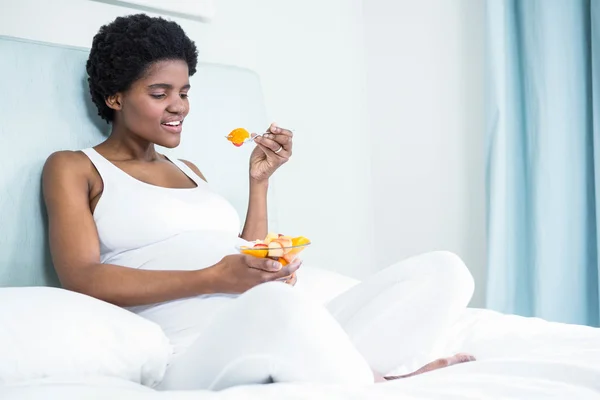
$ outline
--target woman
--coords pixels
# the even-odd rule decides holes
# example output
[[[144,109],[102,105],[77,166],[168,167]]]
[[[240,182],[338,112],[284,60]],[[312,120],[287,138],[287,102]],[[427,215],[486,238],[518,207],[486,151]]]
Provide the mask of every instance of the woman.
[[[270,176],[292,155],[292,132],[272,124],[265,135],[258,136],[250,160],[250,196],[246,221],[239,235],[240,221],[232,205],[211,190],[197,166],[186,160],[169,159],[155,150],[155,144],[170,148],[178,146],[188,108],[189,77],[196,72],[197,48],[176,23],[140,14],[118,18],[102,28],[94,38],[87,66],[90,93],[101,117],[113,125],[107,141],[81,151],[61,151],[50,155],[43,169],[43,186],[50,224],[50,243],[54,265],[64,287],[126,308],[161,325],[174,347],[174,354],[160,388],[169,389],[219,389],[247,383],[296,381],[366,383],[384,380],[381,375],[430,351],[435,341],[468,303],[473,289],[472,278],[458,257],[445,253],[427,254],[393,265],[322,307],[293,290],[300,261],[284,266],[274,261],[235,253],[235,245],[267,235],[266,195]],[[461,354],[432,362],[415,373],[473,359]]]

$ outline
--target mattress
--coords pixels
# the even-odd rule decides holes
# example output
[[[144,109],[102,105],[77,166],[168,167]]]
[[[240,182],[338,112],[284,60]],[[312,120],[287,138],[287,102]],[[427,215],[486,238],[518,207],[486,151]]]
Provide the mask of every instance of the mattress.
[[[81,381],[55,378],[32,381],[0,388],[0,398],[4,400],[48,399],[52,398],[69,399],[229,399],[360,399],[364,398],[391,399],[484,399],[507,398],[532,399],[600,399],[600,329],[587,327],[547,322],[540,319],[506,315],[483,309],[468,309],[434,350],[440,356],[460,352],[470,352],[478,358],[476,362],[459,365],[406,379],[365,386],[283,383],[235,387],[220,392],[198,391],[176,391],[160,392],[129,382],[112,378],[94,377]]]

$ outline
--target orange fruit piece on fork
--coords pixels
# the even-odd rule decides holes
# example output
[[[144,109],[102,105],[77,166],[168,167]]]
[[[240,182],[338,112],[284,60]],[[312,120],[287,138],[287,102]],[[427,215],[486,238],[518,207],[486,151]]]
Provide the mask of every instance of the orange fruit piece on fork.
[[[225,137],[237,147],[239,147],[243,144],[246,139],[250,138],[250,134],[249,133],[246,129],[242,128],[236,128]]]

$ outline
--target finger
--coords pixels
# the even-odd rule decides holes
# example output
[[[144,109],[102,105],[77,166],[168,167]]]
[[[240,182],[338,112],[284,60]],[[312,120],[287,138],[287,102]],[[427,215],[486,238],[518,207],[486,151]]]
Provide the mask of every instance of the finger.
[[[272,123],[267,131],[275,134],[287,136],[291,138],[292,136],[293,138],[293,133],[291,130],[279,127],[274,123]]]
[[[300,266],[301,262],[300,264],[289,264],[280,269],[278,272],[273,272],[269,273],[273,275],[272,279],[277,279],[289,276],[290,275],[297,271]]]
[[[288,266],[294,269],[300,268],[301,264],[302,266],[303,260],[299,257],[297,257],[292,260],[288,262],[285,262],[284,260],[283,264],[284,266]]]
[[[284,282],[285,283],[298,268],[299,266],[294,267],[290,264],[281,269],[280,271],[276,272],[270,272],[262,271],[261,278],[263,282],[276,281]]]
[[[264,138],[272,140],[276,142],[281,146],[283,146],[287,151],[292,145],[292,138],[288,136],[275,134],[268,134],[268,133],[263,135]]]
[[[278,158],[283,150],[282,150],[278,153],[276,153],[269,148],[259,143],[256,143],[257,146],[264,152],[267,157],[273,157]]]
[[[287,282],[286,283],[293,286],[295,285],[297,281],[297,277],[296,273],[293,273],[289,279],[285,281]]]
[[[298,268],[302,265],[303,261],[301,258],[297,257],[288,264],[295,267],[297,266]]]
[[[267,155],[277,155],[271,149],[267,147],[260,143],[256,142],[256,145]]]
[[[288,276],[276,279],[274,281],[285,283],[287,283],[292,279],[293,275],[289,275],[291,276]]]
[[[300,258],[297,257],[297,258],[291,261],[288,265],[291,269],[296,270],[300,268],[303,262]],[[276,279],[279,281],[287,281],[297,273],[295,272],[294,272],[290,275],[286,276]]]
[[[290,275],[289,275],[277,278],[275,280],[284,282],[288,282],[295,277],[296,273],[297,272],[294,272]],[[299,269],[302,264],[302,260],[296,260],[287,265],[296,271]]]
[[[278,261],[267,258],[262,258],[249,255],[246,255],[246,264],[248,267],[268,272],[272,273],[280,271],[282,268],[282,264]]]
[[[270,138],[265,136],[260,136],[255,139],[255,142],[262,145],[267,148],[274,152],[278,150],[281,146],[278,142]]]

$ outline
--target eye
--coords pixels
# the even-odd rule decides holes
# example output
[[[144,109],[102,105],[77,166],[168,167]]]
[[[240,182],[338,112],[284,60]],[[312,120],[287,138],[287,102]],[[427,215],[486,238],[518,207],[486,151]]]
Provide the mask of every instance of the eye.
[[[190,96],[186,93],[181,93],[180,96],[182,99],[188,99],[189,97]]]
[[[165,97],[167,95],[163,94],[151,94],[151,98],[152,97],[156,99],[161,99]]]

